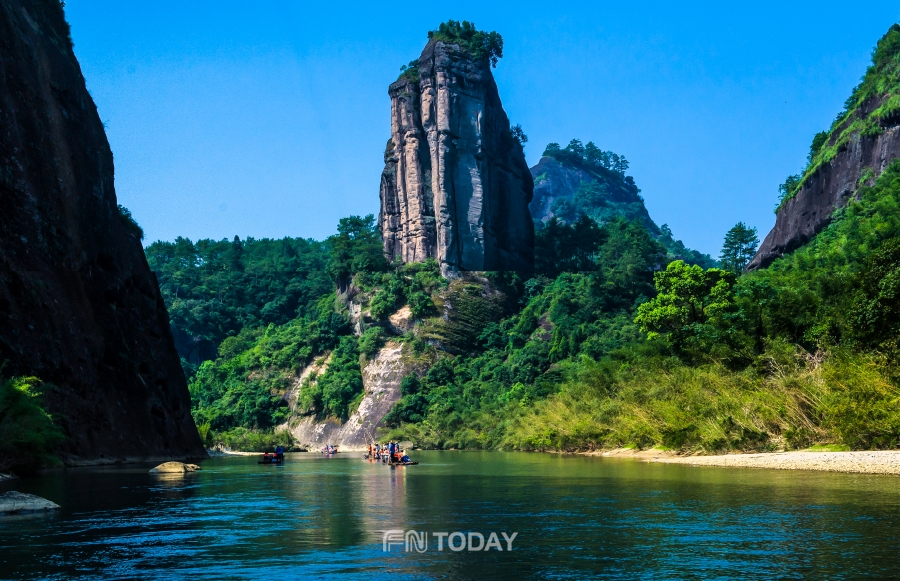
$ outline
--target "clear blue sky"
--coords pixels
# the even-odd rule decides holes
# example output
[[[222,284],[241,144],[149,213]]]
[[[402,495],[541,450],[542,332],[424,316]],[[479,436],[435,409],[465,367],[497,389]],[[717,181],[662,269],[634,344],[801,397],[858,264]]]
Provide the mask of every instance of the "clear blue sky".
[[[530,139],[526,149],[529,165],[537,162],[546,143],[576,137],[626,156],[654,221],[667,224],[687,245],[717,256],[725,231],[740,220],[758,228],[761,239],[773,225],[778,183],[802,169],[813,133],[828,127],[867,66],[874,43],[900,16],[900,7],[887,1],[856,9],[843,2],[682,3],[608,2],[469,2],[411,4],[284,1],[244,2],[68,0],[66,10],[79,60],[115,154],[117,194],[145,229],[147,242],[185,237],[327,237],[343,215],[377,213],[379,178],[390,128],[387,89],[402,65],[419,56],[428,31],[447,18],[472,20],[482,29],[499,31],[505,39],[504,56],[495,72],[503,104],[513,123],[521,123]]]

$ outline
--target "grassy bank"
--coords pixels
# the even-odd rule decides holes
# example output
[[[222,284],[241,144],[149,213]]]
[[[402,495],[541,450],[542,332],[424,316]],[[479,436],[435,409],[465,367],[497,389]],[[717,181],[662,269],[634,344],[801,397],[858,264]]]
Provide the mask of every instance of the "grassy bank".
[[[597,363],[586,359],[576,366],[556,394],[527,406],[513,404],[471,417],[463,430],[448,431],[426,421],[402,426],[388,433],[390,438],[411,440],[424,447],[439,448],[453,447],[575,451],[631,447],[642,449],[653,447],[683,452],[717,453],[739,451],[799,450],[819,445],[825,448],[856,449],[890,449],[900,444],[900,393],[890,377],[890,368],[878,357],[839,350],[811,354],[785,344],[774,346],[752,366],[734,372],[721,364],[687,365],[673,357],[654,357]]]

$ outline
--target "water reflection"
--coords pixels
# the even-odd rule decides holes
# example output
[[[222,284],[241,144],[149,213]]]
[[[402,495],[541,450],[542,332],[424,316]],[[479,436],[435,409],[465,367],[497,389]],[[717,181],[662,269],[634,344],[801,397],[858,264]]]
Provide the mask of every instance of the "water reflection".
[[[253,457],[206,460],[201,472],[169,478],[147,474],[148,467],[74,469],[44,478],[1,484],[0,493],[11,488],[47,497],[63,507],[58,513],[0,519],[0,578],[170,578],[188,571],[195,578],[303,578],[333,574],[364,579],[382,576],[396,578],[513,579],[599,576],[610,578],[717,578],[894,576],[900,529],[900,498],[894,477],[656,465],[625,460],[533,454],[418,452],[419,466],[392,468],[350,455],[326,458],[316,454],[292,454],[284,466],[259,466]],[[392,529],[438,532],[518,532],[514,552],[437,552],[433,537],[426,553],[382,553],[381,532]]]

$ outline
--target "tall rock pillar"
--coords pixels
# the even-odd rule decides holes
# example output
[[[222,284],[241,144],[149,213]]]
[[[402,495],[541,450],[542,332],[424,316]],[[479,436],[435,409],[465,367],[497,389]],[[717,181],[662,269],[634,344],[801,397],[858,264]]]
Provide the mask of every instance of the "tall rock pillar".
[[[386,166],[382,175],[380,224],[388,257],[409,263],[435,257],[445,274],[462,271],[487,271],[504,270],[530,272],[533,268],[534,229],[528,208],[535,187],[520,144],[511,135],[510,126],[487,60],[476,60],[455,44],[431,40],[418,59],[418,68],[391,85],[389,91],[392,102],[392,136],[385,155]]]

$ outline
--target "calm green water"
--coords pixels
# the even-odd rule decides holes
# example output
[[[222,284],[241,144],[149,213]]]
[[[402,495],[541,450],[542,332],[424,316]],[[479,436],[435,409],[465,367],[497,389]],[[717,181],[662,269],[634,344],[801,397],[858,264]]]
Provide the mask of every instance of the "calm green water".
[[[660,465],[624,460],[497,452],[417,452],[418,466],[394,468],[367,462],[354,453],[327,459],[317,454],[295,454],[281,467],[257,465],[255,458],[218,458],[203,462],[203,471],[186,477],[153,477],[142,467],[82,469],[0,485],[0,493],[12,489],[41,495],[63,506],[57,514],[0,517],[0,577],[54,579],[306,579],[322,577],[413,579],[684,579],[785,578],[844,579],[900,576],[900,479],[892,477]],[[430,535],[426,552],[382,551],[382,532],[391,529],[437,532],[518,532],[511,552],[440,551]]]

